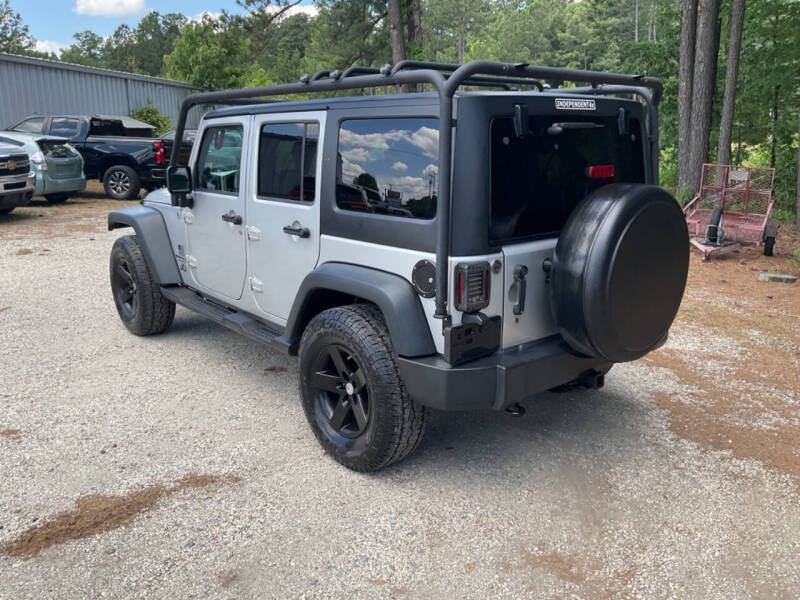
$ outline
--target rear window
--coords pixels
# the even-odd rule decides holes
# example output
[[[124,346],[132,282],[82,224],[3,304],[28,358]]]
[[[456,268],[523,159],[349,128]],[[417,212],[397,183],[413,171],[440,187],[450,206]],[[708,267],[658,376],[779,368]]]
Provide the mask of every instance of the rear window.
[[[77,151],[72,148],[69,144],[63,141],[55,140],[38,140],[37,144],[44,155],[48,157],[59,158],[70,158],[78,155]]]
[[[54,136],[63,137],[70,139],[76,138],[80,132],[81,124],[79,120],[67,118],[53,118],[51,125],[50,134]]]
[[[580,200],[599,187],[614,182],[645,183],[644,151],[640,121],[631,118],[627,128],[621,134],[617,117],[569,117],[557,115],[550,117],[530,117],[528,130],[522,138],[515,135],[513,118],[495,118],[491,125],[491,208],[490,243],[501,243],[557,235]],[[613,176],[607,176],[613,164]],[[590,167],[606,167],[592,169],[590,178]]]
[[[126,131],[121,121],[120,120],[93,118],[90,121],[90,128],[89,135],[94,136],[108,136],[123,137],[126,135]]]

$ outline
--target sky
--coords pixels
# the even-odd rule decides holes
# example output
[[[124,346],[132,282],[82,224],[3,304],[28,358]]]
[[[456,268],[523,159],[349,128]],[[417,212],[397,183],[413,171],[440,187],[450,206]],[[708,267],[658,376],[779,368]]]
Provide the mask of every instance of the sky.
[[[29,26],[31,35],[38,40],[37,50],[56,51],[71,44],[73,34],[88,29],[104,36],[109,36],[121,24],[135,25],[146,12],[157,10],[162,13],[180,12],[190,17],[196,17],[205,12],[217,13],[224,9],[232,13],[242,12],[234,0],[11,0],[12,9],[21,14],[24,23]],[[315,11],[311,0],[303,0],[303,6],[294,10]]]

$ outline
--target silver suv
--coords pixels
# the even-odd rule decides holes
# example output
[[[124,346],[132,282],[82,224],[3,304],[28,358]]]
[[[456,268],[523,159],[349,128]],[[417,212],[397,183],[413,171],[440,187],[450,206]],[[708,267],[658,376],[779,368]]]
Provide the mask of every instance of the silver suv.
[[[168,173],[168,189],[149,193],[140,206],[111,212],[108,228],[132,227],[136,235],[119,238],[112,249],[110,271],[113,296],[123,324],[136,335],[158,334],[170,327],[177,303],[251,338],[299,356],[300,396],[312,430],[334,459],[355,470],[374,471],[410,455],[422,439],[427,411],[476,409],[522,411],[519,403],[542,391],[566,385],[598,387],[613,363],[636,359],[663,344],[682,298],[688,267],[688,237],[682,213],[673,197],[657,185],[659,80],[645,77],[479,61],[460,66],[409,61],[380,69],[360,67],[305,76],[298,83],[194,95],[185,101],[175,137],[180,140],[189,110],[196,105],[229,104],[203,115],[188,167],[179,166],[175,152]],[[427,85],[433,92],[332,98],[333,91],[403,85]],[[245,99],[296,93],[321,93],[323,99],[247,104]],[[556,79],[591,85],[557,89]]]

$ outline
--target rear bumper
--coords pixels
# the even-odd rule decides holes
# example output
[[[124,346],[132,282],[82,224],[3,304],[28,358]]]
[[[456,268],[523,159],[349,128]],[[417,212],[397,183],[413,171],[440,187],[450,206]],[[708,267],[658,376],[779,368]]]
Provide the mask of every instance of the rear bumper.
[[[487,409],[502,410],[510,405],[557,386],[573,381],[588,372],[604,372],[612,365],[607,361],[575,354],[559,336],[554,336],[513,351],[500,352],[488,357],[454,367],[438,356],[411,359],[398,357],[400,374],[411,397],[422,405],[441,410],[466,410]]]
[[[60,179],[53,178],[46,174],[37,173],[35,195],[42,195],[49,194],[78,192],[84,190],[86,186],[86,179],[83,175],[76,177]]]

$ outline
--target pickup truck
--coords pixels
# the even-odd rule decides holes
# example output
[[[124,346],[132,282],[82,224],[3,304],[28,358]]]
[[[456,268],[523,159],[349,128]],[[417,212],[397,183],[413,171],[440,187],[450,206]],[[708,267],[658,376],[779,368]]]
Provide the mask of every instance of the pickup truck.
[[[25,150],[13,145],[0,143],[0,215],[4,215],[10,212],[16,207],[28,204],[33,195],[35,175],[31,172],[29,157]]]
[[[106,193],[112,198],[121,200],[137,198],[141,189],[152,190],[165,185],[165,171],[169,157],[166,140],[152,137],[152,127],[129,117],[94,115],[36,115],[27,118],[8,128],[12,131],[51,135],[68,139],[83,157],[85,163],[84,170],[87,179],[97,179],[103,182]],[[182,148],[181,155],[188,159],[192,144],[186,141]]]

